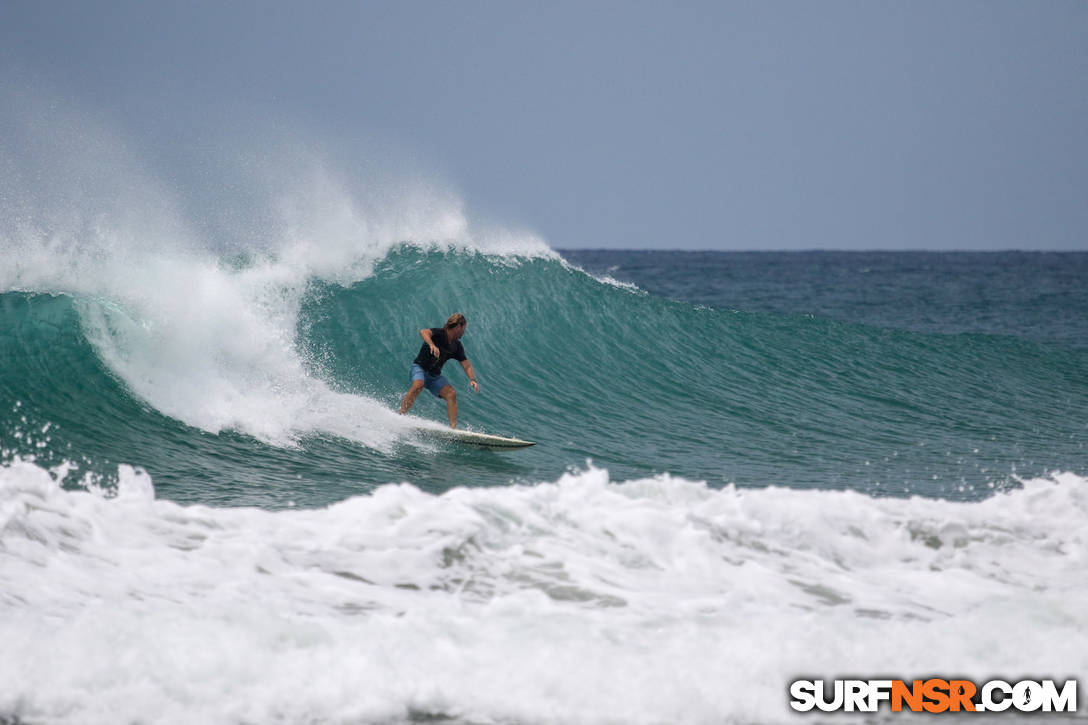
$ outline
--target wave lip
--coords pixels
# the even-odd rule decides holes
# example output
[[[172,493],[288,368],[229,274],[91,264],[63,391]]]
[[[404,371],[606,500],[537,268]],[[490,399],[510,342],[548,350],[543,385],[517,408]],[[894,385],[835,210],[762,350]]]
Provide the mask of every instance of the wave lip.
[[[20,461],[0,470],[0,633],[7,644],[0,660],[0,714],[32,721],[96,723],[126,719],[154,722],[266,720],[395,722],[425,712],[469,721],[644,722],[744,722],[787,719],[785,688],[797,674],[958,672],[982,678],[996,672],[1059,673],[1084,671],[1088,604],[1084,557],[1088,480],[1064,473],[976,503],[872,498],[853,492],[720,489],[669,475],[614,484],[604,470],[592,469],[534,486],[452,490],[436,497],[402,483],[318,510],[271,511],[183,506],[154,498],[150,479],[136,469],[123,470],[118,495],[60,488],[46,470]]]

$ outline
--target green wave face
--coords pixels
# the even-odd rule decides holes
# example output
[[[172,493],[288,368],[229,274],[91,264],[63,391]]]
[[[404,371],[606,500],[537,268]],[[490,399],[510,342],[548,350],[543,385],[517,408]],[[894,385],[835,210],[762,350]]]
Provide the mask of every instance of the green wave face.
[[[146,467],[163,496],[228,503],[324,503],[389,481],[409,480],[430,489],[548,479],[590,460],[621,478],[664,472],[723,485],[849,488],[876,493],[978,498],[1022,475],[1077,469],[1083,460],[1086,352],[995,335],[914,332],[817,318],[694,306],[598,279],[557,259],[503,257],[399,247],[382,259],[367,278],[347,286],[312,279],[300,295],[285,352],[254,357],[243,376],[234,368],[241,324],[222,309],[223,325],[212,331],[208,367],[196,369],[196,387],[237,395],[237,423],[215,427],[205,409],[216,400],[168,394],[174,372],[153,369],[189,340],[156,336],[154,325],[99,298],[8,292],[1,297],[3,401],[0,435],[5,458],[33,456],[47,465],[78,463],[69,480],[89,474],[108,475],[122,461]],[[474,395],[454,360],[444,370],[458,392],[462,426],[537,441],[539,445],[515,456],[430,447],[412,438],[391,414],[407,387],[409,365],[420,344],[418,329],[439,325],[455,310],[470,320],[464,344],[483,388]],[[412,413],[444,422],[444,404],[424,393]],[[257,424],[289,411],[290,435],[273,439]],[[282,369],[285,360],[301,361],[300,371]]]

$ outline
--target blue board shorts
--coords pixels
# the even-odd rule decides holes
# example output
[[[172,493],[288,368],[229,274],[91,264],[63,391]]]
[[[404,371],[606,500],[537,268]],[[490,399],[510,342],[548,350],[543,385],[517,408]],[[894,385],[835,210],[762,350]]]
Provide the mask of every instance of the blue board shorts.
[[[411,367],[411,382],[419,380],[424,382],[424,387],[432,393],[436,397],[440,397],[440,391],[450,384],[444,375],[432,375],[424,371],[420,365],[413,363]]]

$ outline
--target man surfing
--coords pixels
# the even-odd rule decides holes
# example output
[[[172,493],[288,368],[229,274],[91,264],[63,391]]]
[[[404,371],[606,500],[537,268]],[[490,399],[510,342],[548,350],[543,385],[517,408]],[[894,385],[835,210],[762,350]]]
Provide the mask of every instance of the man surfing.
[[[404,414],[411,408],[420,393],[425,387],[434,395],[445,400],[451,429],[457,429],[457,410],[456,391],[441,372],[442,366],[451,358],[459,361],[466,373],[474,392],[480,391],[472,366],[468,360],[460,339],[464,334],[467,324],[464,314],[457,313],[449,317],[443,328],[422,329],[419,333],[424,342],[411,366],[411,387],[402,400],[399,413]]]

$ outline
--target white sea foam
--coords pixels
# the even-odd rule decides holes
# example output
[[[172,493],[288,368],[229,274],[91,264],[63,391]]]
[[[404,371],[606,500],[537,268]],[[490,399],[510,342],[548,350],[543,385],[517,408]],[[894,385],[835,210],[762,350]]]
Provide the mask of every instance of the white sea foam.
[[[406,485],[390,485],[321,510],[215,509],[156,500],[147,474],[123,467],[117,495],[61,490],[47,471],[20,461],[0,470],[0,718],[50,723],[394,722],[429,713],[471,722],[628,723],[788,722],[787,683],[797,677],[954,675],[974,677],[1071,676],[1088,671],[1088,480],[1064,473],[978,503],[870,498],[853,492],[711,489],[699,483],[663,476],[618,484],[596,468],[536,486],[453,490],[437,497]]]
[[[636,294],[643,295],[648,294],[634,283],[619,280],[607,275],[590,275],[599,282],[611,286]]]
[[[603,284],[637,295],[646,295],[647,293],[635,284],[631,282],[618,280],[607,274],[603,274],[599,275],[590,273],[583,268],[564,259],[560,261],[564,267],[584,274]],[[615,271],[611,269],[608,271]]]
[[[143,161],[108,124],[46,104],[44,108],[6,91],[0,101],[13,101],[0,116],[0,170],[0,291],[21,290],[74,295],[87,336],[105,363],[132,391],[162,413],[212,433],[231,427],[277,445],[292,445],[300,436],[316,432],[346,437],[382,449],[408,424],[372,398],[337,392],[315,375],[295,344],[299,313],[307,286],[314,278],[347,285],[370,276],[375,264],[400,245],[475,252],[505,258],[556,255],[535,235],[472,223],[456,195],[421,178],[354,178],[337,170],[328,153],[298,151],[299,139],[252,145],[260,150],[247,157],[238,151],[230,182],[245,189],[214,204],[192,204],[209,190],[177,190],[170,175]]]

